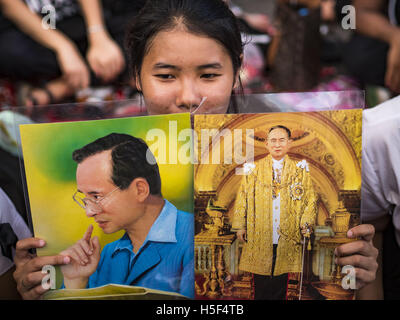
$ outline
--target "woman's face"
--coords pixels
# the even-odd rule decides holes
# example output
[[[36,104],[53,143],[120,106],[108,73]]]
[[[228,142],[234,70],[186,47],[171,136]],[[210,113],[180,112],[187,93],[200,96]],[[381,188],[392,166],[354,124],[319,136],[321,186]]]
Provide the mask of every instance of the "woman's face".
[[[236,81],[230,56],[223,46],[216,41],[205,36],[199,36],[178,28],[171,31],[159,32],[154,38],[146,55],[143,60],[140,76],[136,78],[136,84],[143,94],[147,109],[150,114],[163,114],[185,112],[214,113],[225,113],[229,105],[232,90]]]

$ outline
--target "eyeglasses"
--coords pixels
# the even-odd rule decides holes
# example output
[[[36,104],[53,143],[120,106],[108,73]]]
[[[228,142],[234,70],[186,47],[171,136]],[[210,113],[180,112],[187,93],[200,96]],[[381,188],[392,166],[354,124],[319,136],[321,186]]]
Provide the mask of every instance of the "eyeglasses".
[[[273,139],[268,139],[268,142],[272,144],[277,144],[275,143],[283,144],[287,142],[289,140],[286,138],[279,138],[281,139],[271,138]]]
[[[102,205],[104,205],[103,201],[118,189],[120,188],[118,187],[117,187],[104,196],[97,199],[91,199],[86,197],[84,198],[80,197],[79,193],[77,190],[74,194],[72,198],[81,208],[85,210],[85,211],[90,209],[93,213],[98,213],[102,211]]]

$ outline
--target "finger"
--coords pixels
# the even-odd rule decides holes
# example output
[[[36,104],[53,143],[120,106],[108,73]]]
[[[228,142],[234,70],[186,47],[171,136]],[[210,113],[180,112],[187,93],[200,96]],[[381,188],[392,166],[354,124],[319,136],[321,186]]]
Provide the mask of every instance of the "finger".
[[[42,273],[42,271],[38,271],[36,272],[32,272],[28,274],[20,281],[18,285],[22,291],[27,291],[31,289],[36,286],[41,284],[42,280],[46,275],[48,273]]]
[[[61,255],[51,256],[36,257],[30,261],[26,264],[26,270],[28,273],[37,271],[42,270],[44,266],[49,265],[55,266],[56,265],[62,265],[69,264],[70,262],[69,258],[64,256],[60,254]]]
[[[109,76],[108,81],[114,80],[118,75],[120,73],[121,67],[123,61],[123,57],[118,48],[109,61],[108,66],[109,64]]]
[[[76,90],[81,88],[81,81],[79,75],[75,74],[69,77],[68,82],[71,88],[74,88],[72,89]]]
[[[356,281],[356,290],[360,290],[362,288],[366,285],[366,283],[360,280]]]
[[[74,259],[79,263],[82,265],[86,265],[89,261],[89,259],[85,252],[83,250],[80,246],[75,246],[72,248],[71,249],[74,255]]]
[[[118,73],[118,67],[119,63],[118,61],[118,57],[113,56],[112,58],[108,60],[106,66],[105,71],[106,69],[106,75],[104,79],[104,81],[108,82],[114,80]]]
[[[71,259],[76,263],[82,265],[86,265],[84,261],[83,261],[75,248],[71,247],[62,254],[64,254]]]
[[[88,83],[88,76],[87,72],[84,67],[83,69],[77,70],[73,72],[72,72],[68,75],[67,80],[68,84],[75,90],[80,89],[87,87]]]
[[[101,77],[102,71],[101,65],[96,61],[98,60],[93,60],[91,64],[91,68],[94,73],[97,77]]]
[[[92,235],[93,230],[93,226],[94,225],[90,224],[87,229],[82,239],[88,242],[88,244]]]
[[[103,70],[103,76],[102,78],[104,82],[108,82],[112,78],[113,70],[112,72],[112,67],[109,63]]]
[[[87,88],[90,84],[90,74],[88,69],[86,68],[85,67],[85,71],[83,80],[81,84],[81,89],[83,89]]]
[[[348,256],[356,254],[358,254],[369,257],[376,258],[378,255],[378,251],[371,243],[364,240],[359,240],[349,243],[340,245],[340,246],[335,249],[335,255],[338,257]]]
[[[79,71],[77,75],[78,80],[77,81],[77,88],[79,89],[83,89],[89,86],[89,81],[90,83],[89,76],[89,71],[86,66],[85,64]]]
[[[40,285],[37,286],[24,293],[22,296],[23,296],[24,300],[37,300],[41,298],[43,294],[49,290],[51,288],[46,288],[40,284]]]
[[[75,80],[76,76],[75,73],[70,71],[71,72],[66,72],[64,75],[65,80],[71,88],[75,89],[76,87],[76,78]]]
[[[375,260],[369,257],[367,257],[360,255],[352,255],[352,256],[336,258],[335,263],[341,266],[345,266],[348,265],[353,267],[357,267],[366,270],[371,271],[375,271],[376,267],[377,269],[377,264]]]
[[[31,256],[29,252],[30,249],[37,248],[41,248],[45,246],[45,241],[41,239],[37,238],[27,238],[25,239],[19,240],[16,245],[15,261],[16,265],[19,261],[19,259],[30,258]]]
[[[363,269],[361,268],[355,268],[356,286],[358,290],[367,284],[372,282],[375,280],[376,276],[375,272],[371,272]]]
[[[89,242],[85,240],[80,240],[78,243],[82,249],[85,253],[87,255],[91,255],[93,252],[90,242],[89,240]]]
[[[369,224],[362,224],[355,227],[354,227],[347,232],[347,237],[350,238],[362,238],[367,241],[371,241],[373,238],[375,233],[375,229],[373,225]]]
[[[100,246],[99,238],[96,236],[92,238],[91,243],[93,250],[93,257],[97,260],[99,260],[100,259],[101,245]]]
[[[100,60],[97,58],[91,58],[90,61],[90,67],[96,76],[98,78],[102,79],[104,78],[106,74],[107,64],[106,64],[101,60]]]
[[[109,76],[108,80],[110,80],[114,79],[115,76],[118,68],[118,63],[117,59],[113,58],[109,63]]]

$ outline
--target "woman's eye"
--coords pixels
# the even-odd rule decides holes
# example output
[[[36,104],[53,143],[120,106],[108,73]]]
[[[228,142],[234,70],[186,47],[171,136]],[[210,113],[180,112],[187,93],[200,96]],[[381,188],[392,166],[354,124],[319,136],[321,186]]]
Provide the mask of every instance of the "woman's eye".
[[[174,79],[174,76],[170,74],[158,74],[154,76],[163,80],[169,80]]]
[[[208,74],[203,74],[202,73],[201,78],[208,79],[213,79],[220,76],[220,74],[216,74],[210,73]]]

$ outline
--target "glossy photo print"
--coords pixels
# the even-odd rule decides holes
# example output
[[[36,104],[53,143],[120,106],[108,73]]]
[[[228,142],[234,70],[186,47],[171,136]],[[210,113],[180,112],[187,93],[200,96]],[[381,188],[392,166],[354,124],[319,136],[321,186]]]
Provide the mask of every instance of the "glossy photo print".
[[[39,256],[61,254],[70,257],[69,264],[56,269],[57,287],[64,290],[50,290],[46,297],[59,299],[108,297],[132,299],[145,298],[194,298],[193,253],[193,166],[191,160],[191,134],[189,113],[172,115],[44,124],[21,125],[20,130],[32,224],[35,236],[46,240],[47,245],[37,252]]]
[[[226,115],[200,115],[195,117],[195,131],[197,135],[198,162],[195,166],[195,287],[197,299],[307,300],[323,299],[353,299],[355,286],[354,268],[342,268],[335,264],[334,250],[338,246],[353,240],[346,238],[347,230],[359,224],[361,176],[361,145],[362,109],[332,111]]]

